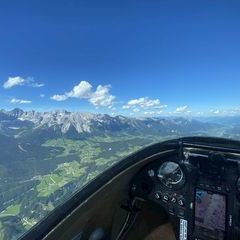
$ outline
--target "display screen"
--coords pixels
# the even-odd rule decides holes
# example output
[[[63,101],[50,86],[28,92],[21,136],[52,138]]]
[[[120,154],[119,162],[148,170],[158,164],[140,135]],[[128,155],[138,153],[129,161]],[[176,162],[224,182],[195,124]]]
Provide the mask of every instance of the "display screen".
[[[226,211],[226,196],[221,194],[210,192],[212,191],[207,191],[199,189],[196,189],[195,198],[195,232],[197,236],[202,237],[213,240],[225,240],[225,231]]]

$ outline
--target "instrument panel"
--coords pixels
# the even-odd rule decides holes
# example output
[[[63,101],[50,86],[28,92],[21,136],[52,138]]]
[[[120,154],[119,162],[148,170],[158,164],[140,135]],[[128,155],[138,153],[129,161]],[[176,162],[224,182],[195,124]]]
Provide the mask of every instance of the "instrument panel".
[[[240,239],[240,178],[240,156],[232,153],[223,153],[220,151],[210,151],[205,149],[191,148],[185,148],[178,154],[161,159],[157,159],[141,169],[133,179],[130,185],[130,195],[139,199],[153,202],[161,206],[167,212],[175,230],[176,239],[183,240],[231,240]]]

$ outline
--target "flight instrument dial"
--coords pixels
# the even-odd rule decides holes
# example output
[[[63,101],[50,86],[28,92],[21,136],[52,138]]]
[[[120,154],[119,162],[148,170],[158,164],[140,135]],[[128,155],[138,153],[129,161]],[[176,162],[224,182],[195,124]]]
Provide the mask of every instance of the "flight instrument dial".
[[[179,164],[175,162],[170,161],[166,161],[168,162],[165,162],[159,167],[157,176],[161,183],[165,186],[169,188],[178,188],[184,185],[185,181],[185,178],[184,173]]]

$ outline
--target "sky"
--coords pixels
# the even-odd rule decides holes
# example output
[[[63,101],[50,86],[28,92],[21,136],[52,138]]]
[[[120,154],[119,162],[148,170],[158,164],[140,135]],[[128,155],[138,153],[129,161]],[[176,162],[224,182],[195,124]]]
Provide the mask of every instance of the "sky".
[[[136,116],[181,115],[225,115],[240,114],[240,108],[240,5],[240,1],[202,0],[191,1],[133,0],[100,1],[96,0],[74,0],[11,1],[1,0],[0,18],[0,108],[9,109],[19,107],[28,110],[46,111],[56,109],[64,109],[72,111],[95,112]]]

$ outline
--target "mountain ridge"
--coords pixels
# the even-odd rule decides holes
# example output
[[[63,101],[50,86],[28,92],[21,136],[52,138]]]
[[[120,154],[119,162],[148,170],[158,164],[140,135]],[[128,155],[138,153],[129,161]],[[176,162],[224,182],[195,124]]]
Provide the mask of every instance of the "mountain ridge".
[[[78,112],[71,112],[64,110],[58,110],[46,112],[30,111],[24,111],[18,108],[16,108],[10,111],[0,110],[0,130],[10,131],[14,132],[14,130],[23,129],[30,129],[33,131],[51,129],[60,134],[67,135],[92,134],[111,133],[125,131],[133,133],[141,132],[151,134],[168,134],[174,133],[183,134],[187,132],[190,133],[193,131],[204,131],[219,126],[214,123],[208,123],[182,117],[170,118],[151,117],[145,118],[136,118],[119,115],[115,116],[111,116],[107,114],[101,114]]]

